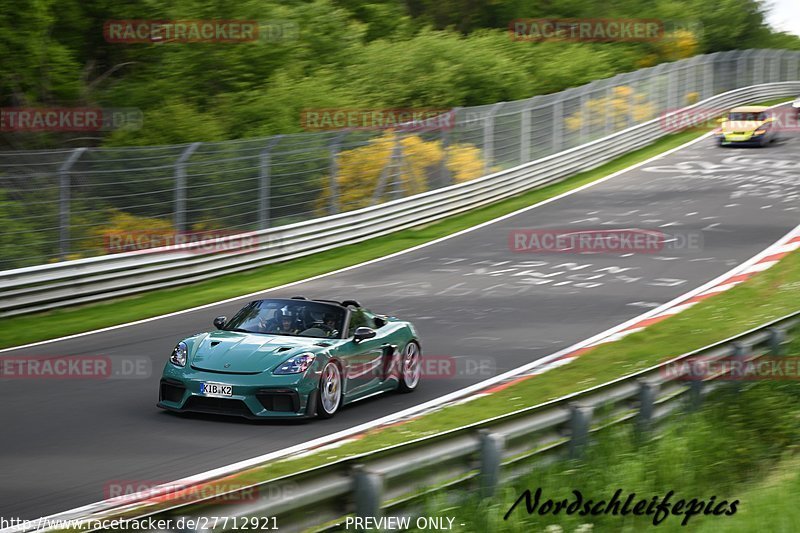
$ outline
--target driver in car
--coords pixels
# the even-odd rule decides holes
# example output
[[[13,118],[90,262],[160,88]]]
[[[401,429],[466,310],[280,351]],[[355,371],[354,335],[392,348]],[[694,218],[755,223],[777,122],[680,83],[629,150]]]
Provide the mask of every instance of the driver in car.
[[[273,331],[273,333],[296,334],[300,332],[296,327],[296,322],[295,317],[289,310],[281,313],[277,318],[277,322]]]
[[[329,337],[334,337],[338,335],[337,321],[335,316],[331,313],[325,313],[323,317],[323,323],[325,327],[326,333]]]

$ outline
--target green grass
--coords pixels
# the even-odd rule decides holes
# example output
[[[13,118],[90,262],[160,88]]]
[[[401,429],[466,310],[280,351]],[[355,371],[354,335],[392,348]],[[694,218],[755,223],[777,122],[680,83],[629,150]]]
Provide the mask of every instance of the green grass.
[[[316,254],[311,256],[170,289],[157,290],[130,297],[115,299],[93,304],[6,318],[0,321],[0,349],[111,326],[152,317],[270,288],[325,273],[397,252],[466,229],[552,197],[596,180],[685,143],[702,133],[695,131],[688,131],[666,137],[649,146],[623,156],[590,171],[578,174],[562,182],[526,193],[479,209],[419,228],[408,229],[386,236]]]

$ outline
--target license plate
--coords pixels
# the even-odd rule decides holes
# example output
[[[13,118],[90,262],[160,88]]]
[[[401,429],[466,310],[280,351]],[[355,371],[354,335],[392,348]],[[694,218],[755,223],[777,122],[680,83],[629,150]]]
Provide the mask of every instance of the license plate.
[[[232,396],[232,386],[228,385],[219,384],[213,383],[201,383],[200,388],[200,393],[207,396],[218,396],[227,397]]]

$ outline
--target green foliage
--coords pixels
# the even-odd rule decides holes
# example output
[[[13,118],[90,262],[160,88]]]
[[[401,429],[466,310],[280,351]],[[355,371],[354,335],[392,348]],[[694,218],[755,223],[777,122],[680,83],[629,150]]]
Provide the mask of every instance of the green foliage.
[[[533,4],[522,0],[471,2],[464,0],[374,0],[364,3],[353,0],[244,0],[234,3],[217,0],[179,0],[167,4],[150,0],[133,0],[123,3],[106,0],[25,0],[0,4],[0,58],[0,106],[22,105],[139,107],[146,119],[141,133],[119,132],[94,141],[116,146],[238,138],[302,131],[299,118],[302,109],[325,107],[447,107],[481,105],[552,92],[687,55],[736,48],[770,47],[800,49],[799,37],[773,32],[765,25],[764,6],[756,0],[718,0],[710,10],[705,0],[613,0],[603,5],[603,17],[658,18],[669,24],[690,23],[694,33],[660,43],[625,43],[513,42],[506,33],[509,22],[516,18],[555,17],[598,17],[596,4],[582,0]],[[103,22],[126,19],[246,19],[259,21],[263,36],[258,42],[117,44],[104,41]],[[67,142],[63,137],[48,135],[7,136],[4,144],[13,148],[34,148]],[[286,23],[297,30],[279,39],[267,39],[265,28]]]
[[[27,263],[30,258],[40,255],[45,250],[44,236],[42,232],[37,231],[24,222],[24,216],[26,212],[26,207],[24,203],[12,200],[6,192],[0,189],[0,226],[4,231],[0,233],[0,256],[2,264],[8,268]]]

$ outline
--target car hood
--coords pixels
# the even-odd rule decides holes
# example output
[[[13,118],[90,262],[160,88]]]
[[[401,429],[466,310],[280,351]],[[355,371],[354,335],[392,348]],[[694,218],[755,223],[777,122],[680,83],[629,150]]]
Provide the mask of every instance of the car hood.
[[[765,123],[762,121],[727,121],[721,124],[721,129],[723,133],[744,132],[752,132],[760,127]]]
[[[254,334],[226,331],[217,331],[206,335],[196,343],[191,363],[191,367],[202,370],[227,373],[248,374],[260,373],[269,369],[297,354],[308,351],[316,352],[322,348],[316,344],[325,340],[320,339],[261,334]]]

